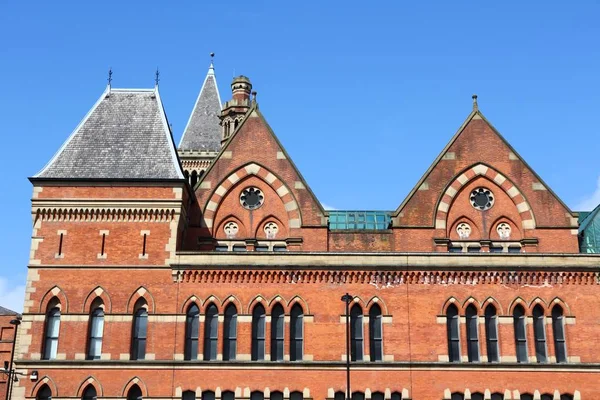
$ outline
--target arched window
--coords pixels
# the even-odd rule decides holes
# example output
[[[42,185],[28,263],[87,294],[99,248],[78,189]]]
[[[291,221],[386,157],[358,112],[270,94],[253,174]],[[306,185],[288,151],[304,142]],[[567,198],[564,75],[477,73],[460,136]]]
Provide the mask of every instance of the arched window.
[[[96,400],[97,398],[97,392],[94,386],[92,385],[88,385],[84,391],[83,393],[82,400]]]
[[[498,334],[498,330],[497,325],[498,321],[496,309],[493,304],[489,304],[485,310],[485,322],[486,336],[487,356],[488,362],[499,362]]]
[[[345,400],[345,393],[340,391],[336,392],[335,392],[334,396],[334,400]]]
[[[89,331],[88,354],[87,356],[88,360],[97,360],[101,358],[102,344],[103,337],[104,319],[104,311],[99,304],[93,309],[91,314],[89,327]]]
[[[529,394],[525,393],[527,394],[521,394],[520,397],[521,400],[534,400],[533,395]]]
[[[221,395],[221,400],[235,400],[235,395],[233,391],[223,391]]]
[[[257,304],[253,309],[252,320],[252,334],[251,355],[251,359],[255,361],[258,360],[264,360],[265,350],[265,309],[261,304]],[[262,397],[262,392],[255,392],[260,393]],[[251,394],[254,395],[255,391]]]
[[[290,400],[303,400],[303,393],[298,391],[294,391],[290,393]]]
[[[392,392],[391,395],[391,400],[402,400],[402,394],[399,392]]]
[[[369,311],[369,328],[370,350],[370,361],[382,361],[383,357],[382,340],[382,316],[381,309],[378,304],[373,304]]]
[[[254,391],[250,393],[252,394],[251,395],[250,400],[264,400],[264,396],[263,392],[258,391]],[[264,309],[262,310],[264,311]],[[264,312],[263,313],[264,316]]]
[[[352,308],[350,313],[351,337],[351,361],[363,361],[363,316],[361,307],[356,303]],[[360,392],[354,392],[353,397],[356,393]]]
[[[202,400],[215,400],[215,393],[212,391],[203,391],[202,394]]]
[[[556,361],[560,363],[564,363],[567,362],[566,342],[565,338],[563,308],[558,304],[553,307],[552,312],[552,325],[553,331]]]
[[[270,400],[283,400],[283,393],[279,391],[275,391],[270,393]]]
[[[130,388],[127,395],[127,400],[141,400],[143,399],[142,392],[138,385],[134,383]]]
[[[499,393],[493,393],[490,400],[504,400],[504,395]]]
[[[57,354],[58,343],[60,328],[60,319],[61,313],[58,301],[55,297],[49,304],[46,318],[45,335],[43,359],[48,360],[52,360],[56,358]]]
[[[550,394],[542,394],[540,400],[553,400],[554,398],[554,396]]]
[[[461,393],[452,393],[451,396],[451,400],[464,400],[464,395]]]
[[[147,334],[148,314],[146,307],[147,307],[144,299],[140,298],[137,302],[134,308],[135,309],[133,325],[132,340],[132,347],[131,360],[141,360],[145,359]]]
[[[471,394],[471,400],[484,400],[484,395],[480,393],[475,393]]]
[[[381,392],[373,392],[371,398],[371,400],[384,400],[384,394]]]
[[[560,400],[573,400],[573,396],[569,394],[564,394],[560,396]]]
[[[352,395],[352,400],[365,400],[365,396],[364,393],[360,392],[353,392]],[[361,318],[362,316],[362,310],[361,312]]]
[[[517,305],[513,311],[513,319],[515,335],[517,362],[522,363],[528,362],[527,340],[526,329],[526,319],[523,307],[521,305]]]
[[[189,391],[184,391],[182,394],[182,400],[195,400],[196,398],[195,391],[187,390]]]
[[[184,360],[196,360],[198,353],[199,322],[199,310],[198,306],[193,302],[188,308],[186,315],[185,347],[184,352]]]
[[[468,345],[468,358],[469,362],[479,362],[480,359],[479,354],[478,322],[477,310],[473,304],[470,304],[466,310],[466,325]]]
[[[198,174],[196,170],[193,170],[191,175],[191,179],[190,180],[192,188],[195,186],[198,180]]]
[[[284,339],[284,312],[283,308],[279,303],[273,307],[272,311],[271,322],[271,361],[283,361]]]
[[[205,316],[204,345],[204,360],[216,360],[217,358],[218,325],[218,311],[216,306],[213,302],[207,307]]]
[[[291,308],[290,329],[290,361],[299,361],[303,359],[303,332],[304,329],[303,324],[303,311],[301,306],[297,303]]]
[[[52,393],[48,385],[44,384],[38,391],[36,397],[37,400],[51,400],[52,398]]]
[[[460,362],[460,344],[459,323],[458,308],[452,303],[447,309],[446,313],[447,321],[447,327],[449,359],[450,362]]]
[[[236,360],[237,336],[237,310],[234,304],[230,303],[225,309],[224,322],[224,330],[223,353],[223,360]]]
[[[546,337],[546,331],[544,311],[541,305],[536,305],[533,310],[533,316],[534,332],[535,342],[536,358],[538,363],[543,363],[547,362]]]

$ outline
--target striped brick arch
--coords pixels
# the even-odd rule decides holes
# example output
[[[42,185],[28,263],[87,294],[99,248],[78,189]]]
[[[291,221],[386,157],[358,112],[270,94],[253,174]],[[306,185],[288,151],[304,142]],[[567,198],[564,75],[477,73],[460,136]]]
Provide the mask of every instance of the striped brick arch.
[[[216,211],[221,201],[236,183],[250,175],[254,175],[260,178],[264,181],[276,192],[283,202],[288,215],[288,224],[289,228],[301,228],[301,217],[297,202],[285,184],[273,174],[265,168],[257,164],[253,163],[241,168],[224,179],[212,194],[204,210],[204,221],[207,228],[212,228]]]
[[[529,204],[518,188],[503,175],[494,169],[483,164],[478,164],[465,171],[454,180],[444,193],[436,211],[435,224],[435,229],[446,229],[447,214],[451,203],[456,195],[464,185],[476,177],[480,176],[484,176],[496,184],[505,191],[512,200],[520,214],[522,223],[522,230],[528,230],[535,229],[536,225],[533,213]]]

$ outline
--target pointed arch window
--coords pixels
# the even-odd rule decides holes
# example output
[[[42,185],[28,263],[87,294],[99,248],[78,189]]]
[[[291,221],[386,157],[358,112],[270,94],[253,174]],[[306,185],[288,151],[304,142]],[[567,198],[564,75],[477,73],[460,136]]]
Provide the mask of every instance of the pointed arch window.
[[[521,305],[517,305],[513,311],[513,320],[515,335],[517,362],[522,363],[528,362],[527,340],[526,329],[526,319],[524,310]]]
[[[202,394],[202,400],[215,400],[215,392],[211,391],[203,391]]]
[[[199,307],[194,303],[188,307],[186,315],[186,330],[184,356],[184,360],[196,360],[198,355],[199,322]]]
[[[351,309],[350,314],[351,336],[351,361],[363,361],[363,351],[364,347],[363,334],[363,314],[362,309],[359,304],[355,304]]]
[[[526,393],[525,394],[521,394],[520,399],[523,400],[532,400],[534,399],[533,395]]]
[[[381,392],[373,392],[371,396],[371,400],[384,400],[384,394]]]
[[[303,393],[299,391],[294,391],[290,393],[290,400],[303,400]]]
[[[230,303],[225,309],[224,322],[224,330],[223,353],[223,360],[236,360],[237,338],[237,310],[234,304]]]
[[[552,312],[552,325],[553,331],[556,361],[559,363],[563,363],[567,362],[566,342],[565,337],[564,321],[563,310],[561,306],[557,304],[553,307]]]
[[[61,312],[59,307],[60,305],[57,299],[53,299],[49,304],[48,311],[46,315],[45,337],[44,346],[44,355],[43,359],[48,360],[56,359],[57,355],[58,344],[60,329],[60,322]]]
[[[88,385],[83,393],[82,400],[96,400],[97,398],[97,392],[94,386],[92,385]]]
[[[250,393],[252,394],[251,395],[250,400],[264,400],[264,396],[263,392],[258,391],[254,391]]]
[[[235,393],[232,391],[223,391],[221,395],[221,400],[235,400]]]
[[[466,312],[466,325],[468,345],[468,358],[469,362],[479,362],[480,358],[479,353],[478,321],[477,310],[473,304],[472,304],[467,307]]]
[[[51,400],[52,398],[52,393],[48,385],[44,384],[38,391],[36,396],[36,400]]]
[[[370,361],[382,361],[383,357],[382,339],[382,314],[380,306],[377,304],[373,304],[369,311],[369,322],[370,356]]]
[[[536,359],[538,363],[543,363],[547,362],[546,335],[546,331],[544,311],[541,305],[538,304],[534,307],[533,312],[534,335],[535,339],[535,343]]]
[[[392,392],[391,395],[391,400],[402,400],[402,394],[399,392]]]
[[[271,319],[271,361],[283,361],[284,341],[284,312],[283,308],[280,303],[273,307]]]
[[[275,391],[270,393],[270,400],[283,400],[283,393],[279,391]]]
[[[504,395],[499,393],[495,393],[491,394],[491,400],[504,400]]]
[[[458,308],[452,303],[447,309],[446,313],[447,321],[447,328],[449,359],[450,362],[460,362],[460,342],[459,323]]]
[[[182,394],[182,400],[195,400],[196,398],[195,392],[190,390],[186,391],[185,390]]]
[[[218,327],[218,311],[216,305],[212,302],[207,308],[205,318],[204,353],[204,360],[216,360],[217,358]]]
[[[131,360],[141,360],[145,359],[146,349],[147,333],[148,317],[147,306],[144,299],[140,298],[136,304],[134,316],[132,338],[132,345]]]
[[[104,310],[99,306],[102,304],[96,304],[91,314],[89,328],[89,333],[88,354],[87,356],[88,360],[97,360],[101,358],[102,344],[103,339],[104,317]]]
[[[129,390],[127,396],[127,400],[143,400],[142,392],[140,388],[137,384],[134,384]]]
[[[485,320],[486,338],[486,342],[488,362],[499,362],[498,334],[497,321],[498,323],[497,312],[495,307],[493,304],[489,304],[485,310]]]
[[[346,396],[344,392],[338,391],[339,392],[335,392],[333,400],[345,400],[346,398]]]
[[[480,393],[475,393],[471,394],[471,400],[484,400],[484,395]]]
[[[304,335],[303,316],[303,311],[301,306],[297,303],[291,308],[290,325],[290,361],[299,361],[303,359],[303,339]]]
[[[540,400],[554,400],[554,396],[550,394],[542,394]]]
[[[464,400],[464,395],[461,393],[452,393],[451,396],[451,400]]]
[[[365,400],[365,396],[363,392],[353,392],[352,395],[352,400]]]
[[[260,360],[264,360],[265,350],[265,309],[261,304],[257,304],[253,309],[252,320],[252,336],[251,355],[251,359],[255,361]],[[255,393],[261,393],[260,391]],[[251,393],[254,395],[255,392]]]

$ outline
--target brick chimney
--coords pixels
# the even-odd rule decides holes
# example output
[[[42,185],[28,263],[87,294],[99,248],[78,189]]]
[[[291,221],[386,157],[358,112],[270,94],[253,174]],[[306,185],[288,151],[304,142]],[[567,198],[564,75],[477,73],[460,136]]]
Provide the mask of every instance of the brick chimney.
[[[241,75],[233,79],[231,86],[232,90],[232,99],[224,104],[221,114],[222,138],[221,144],[224,144],[234,132],[241,123],[244,116],[252,105],[251,97],[252,85],[249,78]]]

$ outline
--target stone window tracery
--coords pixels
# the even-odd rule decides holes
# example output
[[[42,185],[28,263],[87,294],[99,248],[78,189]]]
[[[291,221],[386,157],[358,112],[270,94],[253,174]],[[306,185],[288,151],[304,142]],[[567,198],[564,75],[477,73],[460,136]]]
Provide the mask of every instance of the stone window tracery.
[[[504,222],[503,222],[499,224],[498,225],[496,229],[496,230],[501,240],[506,240],[510,239],[511,232],[511,228],[509,224]]]
[[[276,223],[272,222],[268,222],[264,227],[264,231],[267,239],[274,239],[276,236],[278,232],[278,226]]]
[[[235,238],[239,230],[238,224],[232,221],[227,223],[226,223],[224,227],[224,232],[227,238],[232,239],[230,238]]]
[[[471,228],[469,224],[465,223],[461,223],[457,226],[456,230],[458,234],[460,239],[468,239],[471,234],[472,229]]]

